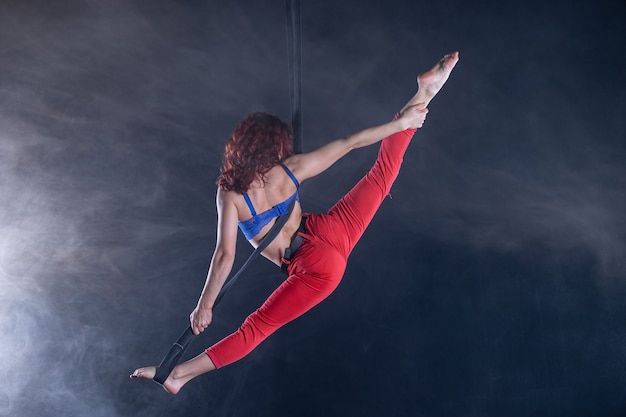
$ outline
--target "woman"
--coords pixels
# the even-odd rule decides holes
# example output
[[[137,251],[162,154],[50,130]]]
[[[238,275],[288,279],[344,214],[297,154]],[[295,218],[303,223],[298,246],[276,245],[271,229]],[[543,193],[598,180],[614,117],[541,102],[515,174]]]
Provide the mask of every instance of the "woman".
[[[238,330],[194,358],[176,366],[163,385],[167,392],[176,394],[184,384],[199,375],[232,363],[246,355],[278,328],[304,313],[327,297],[337,286],[343,275],[348,257],[397,177],[404,154],[416,129],[421,127],[426,117],[428,104],[445,83],[458,59],[458,51],[445,56],[430,70],[418,76],[418,91],[391,122],[364,130],[348,137],[333,141],[312,152],[293,155],[291,148],[292,134],[289,126],[272,115],[261,113],[251,114],[239,124],[227,144],[216,197],[218,224],[216,246],[204,287],[197,305],[190,315],[191,326],[195,335],[204,331],[212,322],[212,308],[216,298],[231,270],[234,260],[238,225],[255,248],[271,227],[276,217],[285,211],[292,199],[298,199],[299,183],[321,173],[352,150],[379,142],[383,138],[377,160],[363,179],[325,214],[303,215],[297,201],[287,222],[277,237],[267,247],[261,255],[285,269],[289,276],[269,297],[260,308],[249,316]],[[156,370],[155,366],[136,369],[130,377],[153,379]],[[295,241],[301,241],[291,259],[286,259],[286,249]]]

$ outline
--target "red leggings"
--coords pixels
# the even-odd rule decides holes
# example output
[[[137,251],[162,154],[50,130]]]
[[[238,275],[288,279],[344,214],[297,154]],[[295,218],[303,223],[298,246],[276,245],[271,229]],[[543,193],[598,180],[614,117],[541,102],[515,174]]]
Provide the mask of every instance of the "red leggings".
[[[233,363],[248,354],[266,338],[283,325],[295,319],[319,303],[332,293],[339,283],[344,273],[348,257],[386,196],[398,174],[405,151],[409,144],[415,130],[409,129],[386,138],[382,141],[377,160],[369,171],[350,192],[342,198],[325,214],[308,215],[306,222],[306,234],[302,234],[303,242],[292,259],[288,269],[289,276],[269,297],[262,306],[249,316],[238,330],[207,349],[206,353],[217,368]]]

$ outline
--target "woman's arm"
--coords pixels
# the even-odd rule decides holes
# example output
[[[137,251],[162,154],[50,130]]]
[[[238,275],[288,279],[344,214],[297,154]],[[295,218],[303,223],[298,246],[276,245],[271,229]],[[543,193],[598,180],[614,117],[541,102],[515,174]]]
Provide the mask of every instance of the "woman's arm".
[[[229,200],[227,192],[218,189],[216,199],[216,203],[218,218],[217,237],[215,250],[213,255],[205,284],[203,290],[196,307],[190,315],[190,321],[193,332],[197,335],[210,325],[212,318],[212,309],[215,301],[224,283],[231,271],[235,256],[236,247],[238,215],[236,207],[233,202]]]
[[[423,104],[418,104],[407,107],[399,118],[385,124],[369,128],[344,138],[335,140],[311,152],[292,156],[285,161],[294,174],[301,182],[309,178],[316,176],[330,167],[338,160],[354,149],[364,147],[376,143],[393,134],[411,128],[418,128],[422,126],[428,111]]]

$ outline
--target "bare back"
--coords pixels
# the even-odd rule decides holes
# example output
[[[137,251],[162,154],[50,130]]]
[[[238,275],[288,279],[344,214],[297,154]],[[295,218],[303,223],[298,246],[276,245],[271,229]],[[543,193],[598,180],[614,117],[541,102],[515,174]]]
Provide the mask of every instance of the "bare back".
[[[288,199],[296,190],[296,186],[283,168],[277,165],[265,174],[265,184],[259,177],[252,183],[247,192],[253,206],[257,213],[261,213]],[[297,201],[290,217],[281,231],[262,253],[262,255],[277,265],[281,265],[281,260],[285,248],[289,246],[300,224],[302,213],[300,205]],[[247,220],[253,216],[242,195],[232,191],[226,192],[225,199],[227,204],[233,204],[236,208],[239,221]],[[268,232],[276,221],[274,219],[260,231],[250,242],[254,248],[258,246],[262,239]],[[286,162],[287,167],[291,168]]]

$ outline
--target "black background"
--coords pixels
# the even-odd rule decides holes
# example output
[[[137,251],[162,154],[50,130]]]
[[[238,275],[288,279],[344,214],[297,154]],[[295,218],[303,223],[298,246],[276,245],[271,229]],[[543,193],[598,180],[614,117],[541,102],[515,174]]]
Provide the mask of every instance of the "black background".
[[[302,2],[304,147],[308,151],[334,138],[389,120],[414,92],[416,74],[431,67],[444,53],[460,50],[461,59],[445,88],[430,106],[429,118],[410,148],[392,194],[353,253],[344,280],[332,296],[303,317],[283,328],[242,361],[192,381],[174,398],[150,382],[127,379],[135,367],[157,363],[184,327],[203,285],[215,238],[214,186],[224,142],[237,122],[250,111],[267,110],[289,119],[284,1],[0,1],[0,412],[1,416],[616,416],[626,411],[626,228],[623,211],[626,206],[624,46],[626,13],[624,1],[364,1],[360,0]],[[225,299],[209,331],[192,344],[189,357],[235,329],[283,278],[275,267],[261,259]],[[365,173],[376,156],[374,147],[355,152],[303,187],[304,210],[325,211]],[[240,237],[236,267],[251,251]]]

